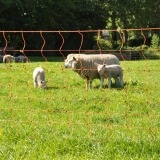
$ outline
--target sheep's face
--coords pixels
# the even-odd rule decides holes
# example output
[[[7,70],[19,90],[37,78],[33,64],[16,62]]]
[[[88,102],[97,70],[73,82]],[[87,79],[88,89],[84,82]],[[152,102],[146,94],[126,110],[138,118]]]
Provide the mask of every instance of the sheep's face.
[[[68,59],[65,59],[64,63],[64,67],[67,68],[68,68]]]
[[[77,64],[77,61],[75,57],[71,57],[71,58],[65,60],[65,68],[74,68],[72,69],[76,68]]]
[[[47,88],[46,83],[46,81],[40,81],[39,87],[42,89],[46,89]]]
[[[73,69],[77,69],[78,67],[78,62],[76,58],[74,56],[71,61],[71,68]]]
[[[97,69],[99,73],[103,73],[105,68],[105,65],[99,65],[98,64]]]
[[[66,68],[71,68],[72,66],[72,62],[73,58],[69,58],[71,59],[65,59],[64,66]]]

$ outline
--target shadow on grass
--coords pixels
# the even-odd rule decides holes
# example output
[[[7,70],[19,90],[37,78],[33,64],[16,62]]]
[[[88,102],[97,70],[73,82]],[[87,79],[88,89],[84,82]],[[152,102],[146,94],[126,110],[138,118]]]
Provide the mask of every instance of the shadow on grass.
[[[49,86],[48,85],[47,90],[60,89],[59,87]]]
[[[117,85],[113,83],[112,85],[111,83],[111,88],[110,89],[114,89],[121,90],[125,88],[126,85],[127,87],[128,83],[125,82],[123,87],[117,86]],[[105,84],[102,89],[109,89],[108,86],[109,85]],[[100,89],[101,89],[99,85],[96,85],[95,88]]]

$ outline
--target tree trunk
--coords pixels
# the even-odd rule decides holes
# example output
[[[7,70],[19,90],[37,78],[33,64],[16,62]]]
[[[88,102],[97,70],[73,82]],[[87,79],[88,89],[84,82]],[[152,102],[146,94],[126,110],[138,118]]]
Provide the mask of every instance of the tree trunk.
[[[112,24],[112,29],[117,29],[116,22],[116,16],[115,12],[112,12],[111,18]],[[117,46],[117,32],[115,31],[113,32],[112,33],[112,44],[113,46]]]

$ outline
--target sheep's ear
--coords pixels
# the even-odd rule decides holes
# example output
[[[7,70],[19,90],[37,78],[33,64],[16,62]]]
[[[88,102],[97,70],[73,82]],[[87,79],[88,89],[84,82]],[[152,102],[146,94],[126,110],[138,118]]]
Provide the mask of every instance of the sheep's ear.
[[[41,79],[41,84],[44,84],[45,82],[46,81],[42,81]]]
[[[76,60],[75,56],[74,58],[73,56],[73,60]]]
[[[43,84],[43,81],[41,79],[40,83]]]
[[[99,64],[94,62],[94,63],[97,67]]]

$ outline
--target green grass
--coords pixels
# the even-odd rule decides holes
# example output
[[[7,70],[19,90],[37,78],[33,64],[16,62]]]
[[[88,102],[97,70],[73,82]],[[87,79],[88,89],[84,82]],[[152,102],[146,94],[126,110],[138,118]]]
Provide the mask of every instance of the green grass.
[[[160,73],[159,60],[146,60],[142,61],[124,61],[120,63],[124,69],[124,78],[125,86],[123,89],[113,88],[109,90],[109,88],[99,89],[99,80],[95,80],[93,84],[93,89],[88,91],[85,88],[85,81],[79,77],[76,73],[68,69],[63,69],[63,61],[47,62],[34,62],[23,64],[14,63],[10,64],[0,64],[0,154],[0,160],[12,159],[41,160],[53,160],[51,159],[66,160],[107,160],[105,159],[114,160],[132,160],[142,160],[159,159],[160,151],[160,116],[159,112],[160,102]],[[46,78],[48,81],[48,90],[43,90],[33,87],[32,73],[35,67],[40,65],[46,69]]]

